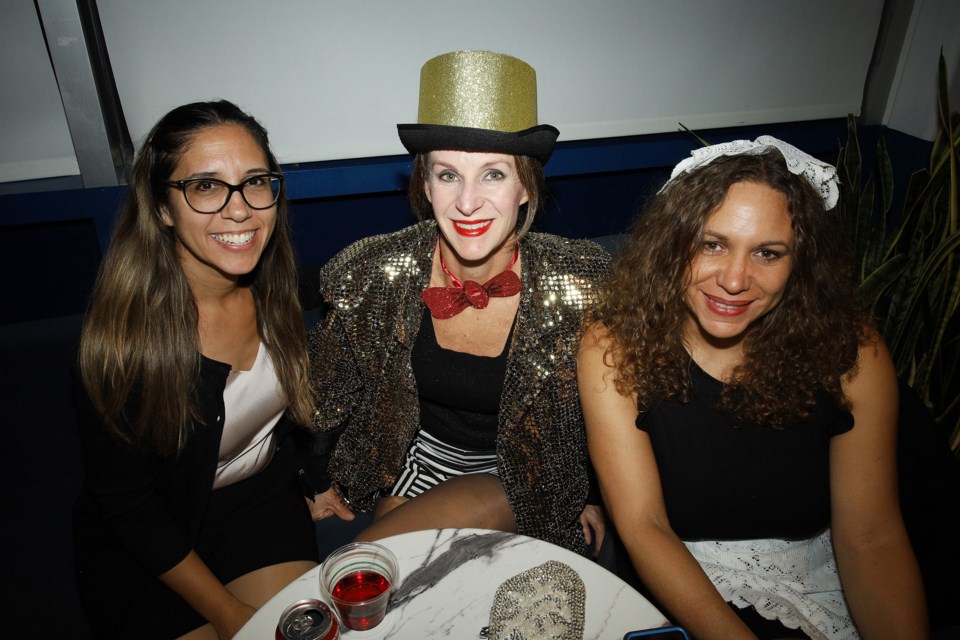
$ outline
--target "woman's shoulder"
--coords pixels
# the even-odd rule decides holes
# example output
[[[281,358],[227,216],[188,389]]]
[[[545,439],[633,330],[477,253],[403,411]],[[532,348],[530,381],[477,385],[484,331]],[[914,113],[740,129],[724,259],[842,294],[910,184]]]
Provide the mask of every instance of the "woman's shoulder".
[[[584,239],[574,239],[546,233],[529,232],[522,242],[535,253],[535,257],[540,268],[557,273],[568,273],[592,279],[599,277],[607,271],[611,260],[610,254],[595,241]]]
[[[591,259],[610,261],[610,254],[598,243],[588,239],[575,239],[548,233],[530,231],[521,242],[527,243],[541,251],[562,256],[571,255],[579,255]]]
[[[386,271],[392,277],[419,274],[422,269],[422,262],[428,259],[436,237],[436,226],[434,221],[424,221],[394,232],[362,238],[342,250],[321,268],[317,277],[322,294],[328,301],[336,289],[364,289],[374,280],[381,280]]]
[[[863,328],[858,349],[858,356],[856,365],[844,375],[842,380],[845,393],[849,396],[853,394],[873,392],[877,387],[888,388],[896,381],[896,371],[892,356],[883,338],[875,327],[867,325]]]
[[[323,271],[329,271],[334,269],[351,268],[362,262],[388,258],[396,254],[405,254],[428,243],[432,248],[432,242],[436,236],[436,223],[429,219],[394,232],[364,237],[356,241],[340,251],[324,266]]]
[[[609,267],[610,255],[602,248],[590,240],[578,240],[542,233],[530,233],[521,242],[521,260],[525,260],[522,275],[525,287],[529,284],[535,300],[545,301],[543,305],[539,305],[539,312],[552,316],[550,322],[552,326],[579,326],[581,314],[596,305],[599,300],[600,284]]]

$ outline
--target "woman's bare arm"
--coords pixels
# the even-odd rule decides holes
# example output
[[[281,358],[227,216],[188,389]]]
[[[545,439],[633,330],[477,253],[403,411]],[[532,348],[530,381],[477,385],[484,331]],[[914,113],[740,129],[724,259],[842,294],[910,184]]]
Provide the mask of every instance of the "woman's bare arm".
[[[648,435],[634,426],[638,413],[635,398],[619,394],[614,384],[614,369],[604,358],[608,340],[602,325],[592,325],[584,336],[578,356],[578,383],[586,424],[588,445],[606,507],[640,577],[675,621],[701,640],[755,638],[744,623],[732,612],[696,561],[673,531],[667,519],[657,464]]]
[[[924,593],[920,575],[901,516],[898,498],[896,474],[896,453],[898,405],[898,389],[896,375],[888,350],[877,335],[874,343],[861,347],[858,368],[844,380],[844,389],[854,417],[854,429],[832,439],[830,452],[832,517],[832,533],[842,585],[855,622],[864,638],[925,638],[929,635]]]

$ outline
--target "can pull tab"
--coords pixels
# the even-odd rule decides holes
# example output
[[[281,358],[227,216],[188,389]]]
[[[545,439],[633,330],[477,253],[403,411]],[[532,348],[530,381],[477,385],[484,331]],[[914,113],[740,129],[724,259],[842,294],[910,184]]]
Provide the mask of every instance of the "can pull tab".
[[[306,599],[294,603],[286,608],[281,615],[277,628],[276,640],[336,640],[339,636],[339,626],[334,616],[326,604],[318,600]]]
[[[319,621],[314,619],[313,611],[297,617],[296,619],[291,622],[291,626],[294,631],[301,633],[311,628],[318,622],[323,622],[322,617]]]

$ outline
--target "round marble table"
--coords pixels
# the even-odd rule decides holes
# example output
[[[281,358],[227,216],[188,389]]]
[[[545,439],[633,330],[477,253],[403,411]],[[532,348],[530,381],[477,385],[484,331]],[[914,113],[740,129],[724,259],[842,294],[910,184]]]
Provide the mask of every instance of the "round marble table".
[[[639,593],[614,575],[588,559],[554,545],[524,536],[477,529],[434,529],[390,537],[379,541],[395,553],[399,561],[400,581],[384,621],[374,629],[363,631],[344,631],[341,636],[346,639],[415,638],[419,639],[448,638],[466,639],[479,638],[481,629],[489,624],[489,612],[498,586],[508,578],[552,559],[571,566],[584,582],[586,594],[584,639],[619,639],[628,631],[662,626],[667,622],[663,615]],[[262,640],[273,637],[280,614],[287,605],[304,598],[321,598],[316,568],[309,571],[285,588],[259,610],[236,636],[236,640]]]

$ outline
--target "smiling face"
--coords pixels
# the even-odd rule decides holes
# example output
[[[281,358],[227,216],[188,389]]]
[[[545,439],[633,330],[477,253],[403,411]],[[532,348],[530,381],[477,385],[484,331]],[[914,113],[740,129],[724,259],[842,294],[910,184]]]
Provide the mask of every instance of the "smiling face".
[[[493,260],[501,270],[509,260],[503,261],[493,258],[501,253],[511,255],[520,206],[528,201],[527,193],[519,178],[514,157],[506,154],[453,151],[434,151],[429,154],[427,178],[424,185],[425,193],[432,206],[440,231],[445,250],[453,254],[447,259],[475,269]]]
[[[719,348],[739,346],[749,327],[776,307],[782,299],[793,268],[794,234],[786,196],[781,192],[756,182],[737,182],[731,186],[719,208],[706,220],[700,247],[690,267],[685,299],[689,314],[684,333],[686,341],[694,348],[707,344]]]
[[[218,213],[206,214],[196,212],[187,203],[182,192],[171,187],[168,207],[164,207],[162,213],[164,222],[173,228],[176,235],[178,255],[186,277],[193,287],[227,281],[234,282],[255,268],[271,236],[276,222],[277,205],[261,210],[249,208],[239,191],[232,193],[227,205]],[[228,124],[212,126],[202,129],[194,136],[169,179],[173,181],[201,177],[215,178],[236,185],[248,177],[269,172],[267,156],[253,137],[240,125]]]

